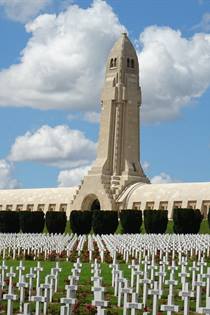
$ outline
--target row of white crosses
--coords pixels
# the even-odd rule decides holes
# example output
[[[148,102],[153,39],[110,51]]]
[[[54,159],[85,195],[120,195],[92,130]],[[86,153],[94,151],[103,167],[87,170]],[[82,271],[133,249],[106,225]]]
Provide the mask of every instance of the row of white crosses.
[[[65,285],[66,296],[60,299],[60,303],[65,305],[61,305],[60,310],[60,315],[71,315],[72,313],[73,306],[75,305],[77,301],[76,298],[76,293],[78,288],[78,284],[81,271],[82,265],[79,258],[78,257],[76,263],[74,263],[70,276],[68,276],[69,284],[67,285]]]
[[[15,259],[21,256],[33,255],[35,260],[39,260],[42,256],[46,260],[51,253],[54,252],[58,255],[66,251],[67,260],[69,260],[72,252],[75,248],[75,245],[79,257],[83,249],[86,241],[88,243],[89,259],[91,262],[92,260],[94,248],[93,243],[96,242],[100,255],[101,261],[104,261],[104,254],[107,250],[113,259],[117,253],[121,253],[126,263],[132,257],[140,260],[142,255],[144,257],[146,253],[156,252],[159,251],[160,256],[171,253],[173,259],[178,251],[181,254],[186,254],[192,257],[196,254],[199,258],[202,256],[209,256],[210,252],[210,235],[177,235],[173,234],[159,235],[152,235],[147,234],[143,235],[139,234],[129,235],[97,235],[79,236],[72,234],[63,235],[35,234],[26,234],[22,233],[16,234],[0,234],[0,254],[3,259],[7,257]]]
[[[91,291],[93,292],[94,298],[91,304],[97,308],[97,315],[105,315],[106,313],[106,309],[108,306],[108,301],[105,301],[104,292],[105,294],[105,289],[102,285],[101,269],[100,265],[97,261],[96,258],[93,264],[91,264],[91,273],[92,275],[91,280],[92,284]]]
[[[19,310],[21,314],[28,315],[30,312],[30,302],[35,302],[35,314],[38,315],[42,314],[47,315],[48,303],[52,301],[53,294],[58,291],[58,283],[59,273],[61,272],[61,268],[59,268],[59,263],[57,262],[55,267],[51,268],[50,274],[45,277],[45,281],[42,285],[40,282],[40,275],[43,270],[39,261],[35,268],[30,268],[29,273],[24,274],[25,268],[22,261],[20,261],[19,266],[16,267],[16,274],[13,267],[10,267],[8,272],[8,267],[3,259],[1,266],[0,265],[1,273],[0,290],[6,289],[9,291],[1,296],[0,297],[0,301],[2,297],[2,299],[7,302],[7,315],[13,315],[13,305],[14,301],[19,301]],[[18,281],[16,286],[19,291],[19,295],[14,293],[14,279],[17,275]],[[9,283],[7,288],[5,280],[7,276]],[[28,293],[28,301],[26,301],[26,289]],[[33,294],[33,289],[35,283],[35,294]],[[43,305],[43,309],[41,313],[41,311]]]

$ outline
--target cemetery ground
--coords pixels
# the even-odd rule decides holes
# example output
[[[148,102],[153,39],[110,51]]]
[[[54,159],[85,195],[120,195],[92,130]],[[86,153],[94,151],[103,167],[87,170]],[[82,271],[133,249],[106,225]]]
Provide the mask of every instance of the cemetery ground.
[[[182,315],[210,314],[210,235],[177,235],[173,234],[159,235],[138,234],[126,235],[104,235],[100,236],[94,235],[82,236],[68,235],[20,234],[0,235],[0,258],[0,275],[0,313],[9,315],[18,314],[34,314],[38,315],[45,314],[53,315],[60,314],[85,315],[92,314],[123,315],[133,314],[156,315],[165,314],[170,315],[175,314]],[[51,298],[44,300],[45,292],[44,286],[48,287],[47,291]],[[23,311],[23,304],[30,304],[30,311]],[[68,312],[68,304],[70,300],[72,311]],[[93,303],[104,306],[96,309]],[[21,293],[24,289],[25,294],[21,301]],[[62,312],[62,307],[66,308],[66,311]],[[44,314],[44,306],[47,310]]]
[[[96,314],[95,308],[91,306],[91,303],[93,298],[91,290],[91,263],[83,263],[82,270],[80,276],[78,290],[76,297],[78,302],[73,309],[72,315],[76,314],[81,315]],[[62,270],[59,276],[58,292],[54,294],[52,303],[49,303],[48,310],[48,314],[56,315],[60,314],[60,300],[65,294],[64,286],[69,283],[68,276],[71,272],[74,262],[60,261],[59,266]],[[123,314],[123,307],[117,307],[117,297],[114,296],[114,289],[112,286],[112,279],[111,270],[108,263],[101,263],[101,275],[103,279],[103,285],[106,289],[105,300],[109,301],[108,314],[112,315]],[[43,272],[41,273],[40,282],[43,283],[45,277],[55,265],[55,261],[42,261],[41,265],[43,268]],[[181,289],[181,282],[177,287],[174,293],[174,297],[176,304],[180,306],[180,311],[176,314],[183,314],[182,303],[178,294]],[[120,264],[120,268],[123,272],[125,278],[130,279],[131,275],[131,270],[129,269],[127,264],[122,261]],[[26,273],[28,273],[30,269],[36,267],[37,263],[36,261],[25,260],[24,263]],[[8,267],[13,266],[15,270],[19,264],[19,260],[12,260],[8,259],[6,263]],[[6,301],[0,301],[0,314],[6,314]],[[167,304],[167,292],[165,292],[160,299],[159,304]],[[19,303],[15,301],[13,308],[14,314],[19,313]],[[189,312],[190,315],[198,315],[195,311],[195,300],[191,302],[191,307],[194,311]],[[152,306],[152,299],[150,299],[146,308],[144,309],[151,312]],[[35,303],[31,303],[31,311],[35,313]],[[18,281],[18,274],[14,279],[14,286]],[[158,312],[158,314],[166,314],[166,312]],[[142,311],[139,311],[135,314],[142,314]],[[210,259],[207,264],[210,266]],[[203,296],[203,305],[205,299]],[[144,293],[140,291],[140,295]],[[190,264],[192,267],[192,262]]]

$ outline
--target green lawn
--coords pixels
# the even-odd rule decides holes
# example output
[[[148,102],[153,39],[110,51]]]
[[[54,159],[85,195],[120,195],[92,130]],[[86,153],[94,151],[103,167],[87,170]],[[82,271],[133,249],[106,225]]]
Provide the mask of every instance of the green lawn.
[[[89,308],[93,297],[91,290],[91,280],[90,282],[91,274],[91,268],[90,263],[83,263],[78,286],[77,297],[78,302],[76,306],[74,314],[82,315],[95,314],[94,311],[88,311],[88,306]],[[65,293],[64,291],[64,287],[68,282],[68,277],[71,273],[72,264],[71,262],[61,261],[60,264],[62,271],[59,276],[59,288],[58,292],[54,294],[53,302],[49,304],[49,314],[56,315],[60,314],[60,306],[59,302],[61,297],[64,297]],[[101,268],[103,281],[103,285],[106,289],[105,300],[109,301],[108,314],[113,315],[122,314],[122,308],[117,308],[117,300],[114,294],[114,290],[111,284],[111,270],[107,263],[102,263]],[[41,274],[41,282],[43,282],[45,276],[49,273],[51,268],[55,266],[55,262],[47,261],[42,261],[41,264],[44,270]],[[180,306],[180,311],[178,314],[183,314],[183,303],[179,297],[178,294],[181,288],[181,284],[179,283],[175,290],[175,303]],[[123,272],[124,276],[128,279],[130,279],[130,270],[125,263],[121,263],[120,268]],[[30,267],[34,267],[37,263],[33,261],[23,261],[26,268],[26,273],[28,272]],[[1,301],[0,306],[0,314],[6,314],[6,302]],[[166,304],[167,300],[167,291],[166,287],[161,298],[160,303]],[[7,260],[7,265],[16,267],[19,262],[17,261]],[[190,304],[190,309],[195,310],[195,298],[192,298]],[[14,304],[14,311],[17,315],[19,305],[16,301]],[[148,301],[148,310],[150,310],[152,305],[152,300],[149,296]],[[204,305],[205,297],[205,293],[206,292],[202,291],[202,302]],[[34,303],[31,303],[32,312],[35,308]],[[195,311],[192,311],[189,315],[196,315]],[[142,287],[140,290],[140,296],[142,300]],[[14,282],[17,282],[17,276],[14,280]],[[138,315],[142,314],[142,311],[139,311]],[[15,289],[17,295],[19,290]],[[144,267],[142,264],[142,270]],[[161,312],[160,314],[166,314]],[[35,295],[35,289],[34,292]]]

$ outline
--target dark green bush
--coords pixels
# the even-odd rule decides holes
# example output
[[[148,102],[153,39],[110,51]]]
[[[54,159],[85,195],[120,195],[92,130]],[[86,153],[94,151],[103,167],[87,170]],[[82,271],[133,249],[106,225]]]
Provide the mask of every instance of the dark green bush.
[[[72,232],[77,234],[78,235],[86,234],[90,233],[92,226],[92,211],[83,211],[73,210],[70,215],[70,225]]]
[[[92,223],[92,227],[95,234],[100,234],[98,235],[105,234],[114,234],[117,229],[118,225],[118,215],[117,211],[103,210],[98,210],[94,211],[93,210]]]
[[[188,233],[196,234],[198,233],[200,229],[200,225],[202,221],[203,217],[200,211],[201,210],[197,210],[186,208],[177,208],[173,210],[173,229],[175,233],[180,234],[190,234]]]
[[[168,211],[166,210],[144,210],[144,224],[146,233],[163,234],[164,234],[167,228],[168,220]]]
[[[46,216],[46,226],[49,234],[50,233],[59,233],[63,234],[65,231],[67,220],[66,214],[65,212],[53,211],[47,211]]]
[[[29,211],[21,211],[20,214],[20,228],[23,233],[42,233],[44,229],[45,223],[45,219],[44,212],[40,211],[33,211],[35,212]]]
[[[122,233],[132,234],[133,233],[140,233],[140,229],[142,224],[142,211],[138,210],[121,210],[120,215],[120,220],[122,228]]]
[[[20,231],[19,218],[19,212],[15,211],[0,211],[0,232],[3,233],[17,233]]]

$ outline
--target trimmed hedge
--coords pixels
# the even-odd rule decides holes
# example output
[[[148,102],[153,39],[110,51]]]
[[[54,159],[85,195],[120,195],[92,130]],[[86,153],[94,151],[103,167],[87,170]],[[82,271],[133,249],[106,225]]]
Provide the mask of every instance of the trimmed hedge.
[[[103,210],[104,211],[97,210],[95,211],[93,211],[92,222],[92,227],[95,234],[100,234],[98,235],[105,234],[113,234],[116,232],[118,225],[118,215],[117,211]]]
[[[92,226],[92,211],[83,211],[73,210],[70,214],[70,225],[72,232],[77,234],[78,235],[89,234],[91,230]]]
[[[20,231],[19,216],[19,212],[13,211],[9,211],[5,210],[7,211],[0,211],[0,232],[3,233],[17,233]]]
[[[23,233],[42,233],[44,229],[45,223],[45,219],[44,212],[40,211],[33,212],[31,211],[21,211],[20,214],[20,228]]]
[[[168,220],[168,211],[166,210],[144,210],[144,224],[146,233],[163,234],[164,234],[167,228]]]
[[[55,211],[47,211],[46,216],[46,226],[49,234],[50,233],[55,233],[59,234],[59,233],[63,234],[65,231],[67,220],[66,214],[65,212]]]
[[[120,215],[120,220],[122,228],[122,233],[132,234],[133,233],[140,233],[140,229],[142,224],[142,211],[140,210],[121,210]]]
[[[203,219],[203,217],[200,211],[201,210],[195,209],[197,210],[186,208],[175,208],[173,211],[173,229],[175,233],[180,234],[188,234],[188,233],[192,234],[196,234],[199,232],[201,223]]]

